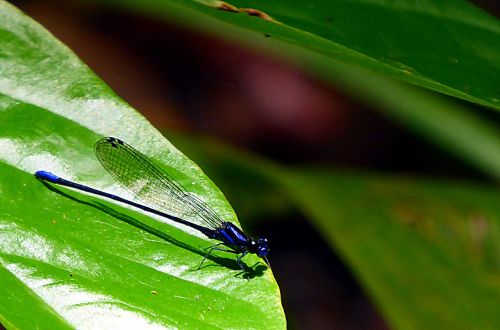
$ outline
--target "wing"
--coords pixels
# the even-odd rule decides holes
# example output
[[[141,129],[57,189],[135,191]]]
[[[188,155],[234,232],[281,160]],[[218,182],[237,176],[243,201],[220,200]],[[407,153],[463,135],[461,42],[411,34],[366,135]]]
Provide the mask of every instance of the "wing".
[[[121,140],[111,137],[100,139],[95,145],[95,154],[102,165],[121,185],[132,193],[136,199],[148,206],[162,212],[215,229],[219,228],[223,222],[217,214],[206,204],[195,196],[186,191],[184,187],[154,163],[146,156]]]

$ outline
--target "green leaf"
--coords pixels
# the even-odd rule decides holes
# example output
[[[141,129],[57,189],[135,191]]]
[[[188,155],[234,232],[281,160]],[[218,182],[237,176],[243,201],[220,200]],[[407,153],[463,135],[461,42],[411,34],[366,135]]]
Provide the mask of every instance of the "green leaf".
[[[495,329],[499,326],[498,302],[500,298],[500,208],[498,203],[500,192],[495,188],[450,181],[431,181],[427,179],[346,172],[311,168],[286,168],[217,143],[177,136],[175,140],[192,157],[216,179],[219,167],[229,171],[232,163],[238,172],[245,168],[261,182],[272,183],[289,198],[290,203],[310,219],[325,239],[350,267],[361,283],[372,296],[389,323],[396,329],[461,328]],[[226,181],[228,191],[242,187],[235,182]]]
[[[339,173],[315,169],[303,170],[294,174],[288,173],[281,180],[300,209],[311,218],[330,245],[343,256],[372,295],[390,324],[399,329],[448,328],[471,328],[490,329],[497,328],[500,323],[498,304],[500,296],[500,208],[497,203],[500,195],[497,189],[451,182],[433,182],[420,179]]]
[[[201,270],[196,270],[205,253],[203,249],[214,244],[190,229],[159,221],[141,212],[75,191],[42,183],[34,178],[33,172],[40,169],[49,170],[63,177],[110,192],[123,193],[93,156],[93,144],[102,136],[112,135],[123,139],[148,155],[193,193],[213,207],[223,218],[237,223],[236,216],[223,195],[198,167],[170,144],[144,119],[119,98],[63,45],[40,26],[6,2],[0,1],[0,154],[0,294],[0,323],[11,328],[129,327],[230,328],[285,328],[285,321],[277,285],[270,271],[261,265],[256,265],[256,276],[250,280],[242,279],[233,255],[220,253],[209,259]],[[251,266],[259,262],[257,257],[251,256],[244,261]]]
[[[176,0],[171,1],[155,0],[145,3],[135,0],[116,1],[105,0],[119,8],[130,8],[159,17],[165,17],[183,24],[241,41],[248,45],[272,48],[302,61],[312,54],[328,59],[340,71],[322,72],[327,75],[335,75],[346,69],[340,68],[340,63],[351,64],[439,92],[491,107],[500,109],[500,92],[496,86],[500,85],[500,21],[467,2],[459,0],[443,0],[425,3],[406,1],[358,1],[324,0],[293,2],[282,0],[263,1],[249,0],[238,0],[225,2],[214,0],[186,1]],[[321,71],[323,65],[317,66],[311,57],[306,63]]]

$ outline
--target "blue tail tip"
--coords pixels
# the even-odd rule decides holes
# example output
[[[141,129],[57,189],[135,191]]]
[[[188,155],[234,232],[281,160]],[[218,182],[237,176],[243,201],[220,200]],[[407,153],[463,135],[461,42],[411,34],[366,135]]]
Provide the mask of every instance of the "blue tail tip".
[[[58,181],[59,177],[50,172],[41,170],[37,171],[34,174],[36,178],[51,182],[55,183]]]

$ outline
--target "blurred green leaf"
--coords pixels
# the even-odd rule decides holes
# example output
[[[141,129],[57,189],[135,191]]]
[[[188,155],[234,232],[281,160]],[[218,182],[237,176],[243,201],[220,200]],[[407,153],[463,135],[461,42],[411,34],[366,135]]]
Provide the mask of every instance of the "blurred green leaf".
[[[298,1],[274,0],[270,1],[238,0],[224,2],[215,0],[184,1],[178,0],[169,1],[155,0],[145,3],[135,0],[116,1],[105,0],[119,8],[129,7],[156,16],[167,17],[182,24],[210,30],[218,35],[240,40],[249,45],[257,45],[281,49],[290,46],[323,56],[332,62],[352,64],[423,87],[480,104],[500,109],[500,91],[496,88],[500,83],[500,22],[470,3],[460,0],[443,0],[431,2],[387,1],[349,1],[333,0]]]
[[[219,9],[224,3],[220,1],[178,1],[153,0],[146,3],[135,0],[105,0],[116,9],[127,9],[166,19],[203,32],[209,31],[218,38],[228,38],[253,49],[263,49],[293,61],[297,65],[333,83],[348,94],[391,117],[425,138],[438,144],[495,179],[500,180],[500,133],[497,126],[492,124],[471,109],[429,92],[384,77],[390,77],[500,110],[500,66],[500,22],[467,2],[456,0],[432,2],[385,1],[371,2],[322,0],[318,1],[293,2],[280,0],[260,1],[236,1],[227,3],[239,7],[260,9],[276,21],[268,21],[245,13]],[[226,9],[233,8],[225,4]]]
[[[188,229],[161,222],[137,211],[68,189],[43,184],[33,177],[34,170],[45,169],[67,178],[110,192],[123,193],[101,167],[93,154],[93,143],[102,136],[110,135],[122,138],[153,158],[189,190],[208,203],[225,219],[237,222],[236,216],[222,194],[197,166],[166,141],[149,123],[120,99],[64,46],[40,26],[6,2],[0,1],[0,148],[0,283],[0,324],[19,329],[85,327],[90,328],[129,327],[228,328],[285,328],[285,321],[278,288],[270,271],[257,265],[256,276],[249,281],[242,279],[233,255],[219,254],[209,259],[202,270],[196,270],[208,246],[213,243]],[[244,260],[251,266],[258,261],[256,256]]]
[[[283,24],[290,33],[282,36],[278,31],[276,38],[310,49],[323,55],[363,67],[427,88],[484,105],[500,108],[500,91],[494,87],[500,84],[500,50],[497,46],[500,42],[500,22],[466,1],[456,0],[444,0],[424,3],[403,1],[315,1],[301,2],[273,1],[269,2],[238,0],[233,3],[239,6],[257,8],[264,11]]]
[[[309,218],[332,248],[339,253],[371,295],[391,325],[399,329],[416,329],[431,328],[448,329],[467,328],[494,329],[500,325],[498,310],[500,295],[500,191],[491,187],[448,181],[336,171],[313,168],[285,168],[220,144],[187,137],[176,136],[175,141],[203,167],[207,167],[213,178],[218,179],[216,167],[220,166],[228,170],[231,164],[245,163],[250,172],[260,175],[259,181],[271,183],[287,196],[289,201]],[[245,189],[236,181],[232,181],[233,189]]]
[[[500,192],[496,189],[453,182],[443,182],[399,177],[335,173],[316,169],[303,170],[281,176],[281,181],[295,200],[298,208],[311,218],[330,245],[343,256],[394,327],[400,329],[444,328],[453,329],[465,328],[494,329],[500,325],[500,316],[498,309],[500,294],[500,208],[498,203]]]

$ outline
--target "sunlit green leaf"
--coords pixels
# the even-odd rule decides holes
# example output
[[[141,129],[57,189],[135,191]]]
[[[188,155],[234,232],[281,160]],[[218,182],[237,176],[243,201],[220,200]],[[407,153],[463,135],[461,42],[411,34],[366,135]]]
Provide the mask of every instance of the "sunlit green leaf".
[[[165,327],[190,328],[285,328],[285,322],[278,289],[271,272],[261,264],[255,266],[254,277],[249,280],[243,279],[233,256],[221,253],[209,259],[201,270],[196,269],[212,242],[189,229],[158,221],[147,215],[98,198],[67,189],[44,184],[34,178],[33,171],[41,169],[49,170],[63,177],[111,192],[124,193],[103,170],[93,154],[93,145],[100,137],[109,135],[121,138],[148,155],[193,193],[213,207],[224,219],[237,222],[236,216],[222,194],[197,166],[166,141],[148,122],[121,100],[64,46],[46,31],[9,4],[1,0],[0,8],[0,214],[0,323],[11,328],[126,328]],[[244,259],[250,267],[259,259],[253,256]]]

